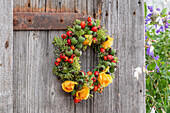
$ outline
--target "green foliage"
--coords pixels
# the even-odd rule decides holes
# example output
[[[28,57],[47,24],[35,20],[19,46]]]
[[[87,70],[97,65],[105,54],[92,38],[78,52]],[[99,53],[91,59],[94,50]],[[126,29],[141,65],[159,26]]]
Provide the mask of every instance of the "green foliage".
[[[147,6],[145,1],[144,5],[145,11],[145,18],[147,14]]]
[[[78,72],[81,70],[80,62],[81,63],[79,60],[79,57],[76,57],[72,60],[74,60],[73,65],[73,69]]]
[[[67,48],[69,47],[64,45],[67,44],[67,41],[62,39],[63,38],[55,37],[54,38],[52,43],[56,46],[59,47],[62,51],[60,52],[62,52],[67,49],[69,49]],[[56,51],[56,53],[59,52],[59,49],[56,49],[55,53]],[[58,50],[58,51],[57,52],[57,50]]]
[[[154,15],[151,11],[152,15],[151,16],[147,15],[145,16],[146,18],[146,22],[145,26],[146,34],[145,40],[146,44],[145,43],[146,51],[146,99],[146,109],[147,113],[150,113],[152,108],[155,107],[156,109],[155,113],[163,113],[163,111],[167,112],[168,113],[170,104],[170,42],[170,27],[167,23],[170,16],[167,13],[167,7],[160,12],[158,10],[156,14],[155,12]],[[149,12],[149,8],[147,9],[147,7],[145,4],[145,12],[146,14],[148,9]],[[152,52],[151,50],[152,45],[154,48]]]
[[[100,20],[98,18],[96,21],[96,26],[99,26],[100,24]]]
[[[102,38],[107,37],[107,34],[105,33],[108,31],[102,28],[101,29],[97,31],[98,36],[96,37],[99,43],[102,42]]]

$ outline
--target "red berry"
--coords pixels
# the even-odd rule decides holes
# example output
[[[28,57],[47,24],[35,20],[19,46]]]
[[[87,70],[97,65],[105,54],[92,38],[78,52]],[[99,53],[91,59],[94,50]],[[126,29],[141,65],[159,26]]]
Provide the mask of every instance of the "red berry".
[[[90,29],[94,32],[97,32],[97,27],[95,26]]]
[[[74,102],[75,103],[77,103],[81,101],[81,99],[76,99],[75,97]]]
[[[92,22],[88,22],[88,25],[91,26],[92,26]]]
[[[98,28],[99,29],[102,27],[99,25]]]
[[[95,37],[93,37],[93,43],[96,43],[97,42],[97,38]]]
[[[77,56],[74,54],[72,54],[71,57],[72,59]]]
[[[73,59],[71,58],[69,59],[68,60],[69,63],[73,63]]]
[[[93,76],[91,80],[93,80],[94,83],[96,80],[95,76],[94,78]]]
[[[72,31],[67,31],[67,36],[70,36],[68,37],[72,36],[73,32],[72,34]]]
[[[59,64],[61,62],[61,58],[57,58],[56,60]]]
[[[71,45],[71,39],[68,39],[67,41],[68,45]]]
[[[82,29],[85,28],[86,23],[84,22],[86,21],[82,21],[80,24]]]
[[[61,53],[60,56],[61,59],[64,59],[65,55],[64,53]]]
[[[104,48],[100,48],[100,52],[103,52],[101,53],[105,52],[105,49]]]
[[[87,20],[89,22],[93,21],[92,20],[91,17],[88,17]]]
[[[103,57],[106,62],[107,60],[107,56],[105,56]]]
[[[96,85],[95,85],[93,90],[96,91],[98,90],[98,86]]]
[[[68,61],[68,57],[66,55],[64,58],[65,63],[66,62]]]
[[[111,55],[107,55],[107,57],[109,61],[113,60],[113,56]]]
[[[116,61],[114,60],[110,61],[116,63]]]
[[[55,62],[55,64],[57,67],[60,63],[59,62]]]
[[[97,72],[96,70],[94,73],[95,76],[98,76],[99,74],[98,70]]]
[[[102,87],[100,86],[102,85],[98,84],[98,88]]]
[[[64,39],[67,37],[66,34],[62,34],[61,37]]]

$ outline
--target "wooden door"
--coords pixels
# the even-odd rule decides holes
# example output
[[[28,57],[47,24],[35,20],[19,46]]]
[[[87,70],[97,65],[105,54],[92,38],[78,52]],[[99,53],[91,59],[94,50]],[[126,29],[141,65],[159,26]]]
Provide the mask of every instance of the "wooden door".
[[[0,68],[1,72],[0,85],[0,112],[5,113],[83,113],[145,113],[145,79],[144,74],[140,75],[139,80],[136,80],[133,73],[137,67],[143,67],[145,58],[144,55],[144,4],[143,0],[16,0],[10,1],[2,0],[3,3],[0,6],[4,8],[3,10],[10,10],[4,12],[0,11],[2,16],[6,18],[0,26],[9,26],[3,28],[0,32],[0,43],[4,46],[0,49],[2,54],[0,57]],[[12,6],[14,12],[48,12],[46,13],[62,12],[79,13],[90,16],[96,19],[99,18],[107,30],[110,35],[114,34],[114,48],[117,49],[117,55],[119,59],[118,67],[116,72],[116,76],[112,84],[107,87],[102,94],[96,93],[94,94],[94,98],[87,100],[75,105],[71,96],[63,91],[61,90],[61,83],[52,73],[52,69],[55,58],[53,53],[54,49],[52,42],[54,36],[59,36],[66,32],[61,30],[55,31],[48,30],[40,31],[16,31],[12,32],[12,24],[13,20],[12,15]],[[81,58],[83,70],[88,71],[94,68],[97,64],[96,55],[92,49],[88,48],[83,54]],[[6,43],[7,39],[10,43]],[[5,48],[9,44],[9,48]],[[7,31],[9,32],[2,32]]]

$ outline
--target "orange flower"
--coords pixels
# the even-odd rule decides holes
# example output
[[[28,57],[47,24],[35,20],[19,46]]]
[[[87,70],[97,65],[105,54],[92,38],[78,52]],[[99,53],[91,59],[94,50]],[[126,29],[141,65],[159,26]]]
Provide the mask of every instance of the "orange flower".
[[[62,89],[66,92],[71,92],[74,88],[76,83],[77,84],[79,83],[72,81],[64,81],[66,82],[62,83]]]
[[[90,91],[88,87],[87,86],[83,86],[83,88],[79,91],[76,92],[76,99],[79,99],[84,100],[82,99],[86,100],[89,96],[89,91]]]
[[[108,38],[107,36],[108,40],[102,43],[103,48],[106,49],[109,47],[110,48],[113,44],[113,38],[109,37]]]
[[[111,82],[112,84],[112,77],[108,74],[104,73],[107,72],[109,70],[109,66],[108,66],[105,71],[104,71],[100,73],[99,74],[98,80],[100,84],[104,87],[108,86]]]
[[[92,37],[94,36],[92,35],[85,35],[86,39],[83,43],[83,45],[87,45],[91,46],[92,41],[93,41]]]

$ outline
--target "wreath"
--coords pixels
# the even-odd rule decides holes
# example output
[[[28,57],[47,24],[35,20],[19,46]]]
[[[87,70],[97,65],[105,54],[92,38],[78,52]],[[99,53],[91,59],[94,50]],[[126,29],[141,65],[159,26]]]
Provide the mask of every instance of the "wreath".
[[[113,38],[106,34],[107,30],[101,27],[100,22],[100,20],[92,20],[91,17],[87,17],[87,22],[79,20],[76,20],[73,25],[73,27],[68,26],[68,28],[66,34],[62,34],[61,37],[63,38],[55,37],[54,36],[53,45],[59,48],[55,48],[56,60],[53,69],[53,74],[57,76],[59,80],[63,81],[62,85],[62,89],[66,92],[71,93],[71,94],[74,98],[74,102],[77,103],[83,100],[93,97],[91,93],[92,91],[101,93],[105,87],[109,85],[114,77],[113,73],[114,73],[116,66],[117,61],[118,59],[115,55],[115,50],[110,47],[113,45]],[[86,50],[87,46],[91,46],[98,53],[99,63],[93,70],[94,71],[89,71],[86,73],[82,70],[81,69],[79,58],[82,54],[82,50]]]

